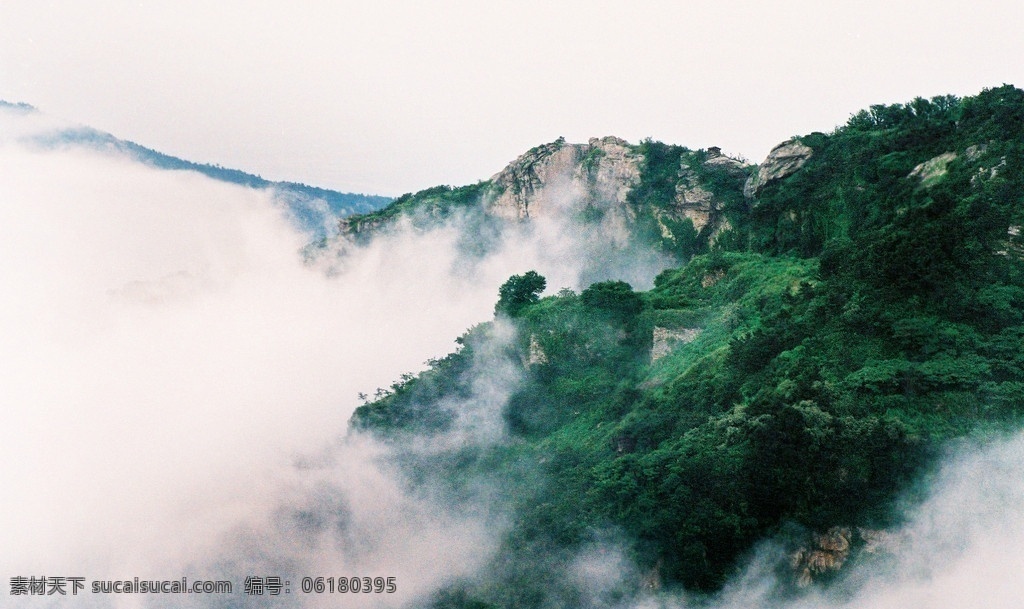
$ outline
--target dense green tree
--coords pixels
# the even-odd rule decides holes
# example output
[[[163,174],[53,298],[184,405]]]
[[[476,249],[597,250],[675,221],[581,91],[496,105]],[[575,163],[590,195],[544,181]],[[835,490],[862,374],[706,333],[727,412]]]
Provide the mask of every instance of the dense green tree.
[[[636,316],[643,309],[643,301],[640,295],[634,292],[630,284],[622,281],[607,281],[591,285],[580,294],[580,299],[586,306],[606,311],[618,321],[624,322]]]
[[[546,288],[546,278],[531,270],[522,275],[514,275],[499,288],[499,298],[495,308],[495,314],[503,314],[513,317],[518,316],[526,306],[536,303],[539,299],[539,295]]]

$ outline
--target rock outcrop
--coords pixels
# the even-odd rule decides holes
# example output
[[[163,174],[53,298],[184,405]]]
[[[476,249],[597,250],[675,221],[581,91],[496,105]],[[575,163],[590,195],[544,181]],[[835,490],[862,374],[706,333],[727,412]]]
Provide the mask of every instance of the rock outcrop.
[[[680,158],[677,168],[658,166],[657,172],[669,171],[675,174],[671,191],[652,198],[647,190],[642,202],[634,201],[631,192],[640,185],[647,168],[644,145],[634,145],[614,136],[590,139],[586,144],[568,143],[562,138],[529,150],[481,185],[478,209],[489,217],[509,222],[524,222],[546,218],[582,220],[597,234],[617,247],[627,246],[637,234],[637,228],[649,232],[652,217],[663,239],[671,243],[690,236],[680,232],[680,223],[688,219],[699,234],[710,241],[729,225],[722,211],[725,197],[736,197],[751,168],[748,164],[722,154],[716,146],[701,152],[655,144],[672,151],[667,158]],[[398,199],[404,209],[348,219],[340,223],[343,234],[373,232],[392,222],[401,214],[417,214],[419,218],[445,217],[442,199],[435,205],[429,189]],[[727,175],[735,186],[722,186],[722,174]],[[723,188],[736,188],[728,193],[719,192]],[[664,188],[664,183],[648,189]]]
[[[848,560],[860,553],[869,554],[890,554],[898,552],[905,543],[904,535],[888,531],[858,527],[854,529],[842,526],[834,526],[824,533],[813,533],[808,543],[798,549],[790,555],[790,565],[799,587],[805,587],[827,575],[838,572]]]
[[[342,218],[338,220],[339,233],[343,235],[358,233],[372,233],[377,231],[389,223],[390,219],[383,217],[377,217],[371,216],[369,219],[363,216],[356,215]]]
[[[676,194],[674,202],[675,211],[682,217],[689,218],[698,232],[708,225],[719,210],[716,199],[711,191],[702,186],[695,171],[684,164],[680,169],[679,178],[676,188]]]
[[[536,147],[509,164],[506,168],[491,178],[495,195],[485,204],[489,213],[507,219],[520,220],[593,207],[603,212],[621,213],[631,220],[633,214],[625,211],[629,192],[639,183],[644,157],[636,148],[620,138],[611,137],[593,138],[586,144],[569,144],[562,140]],[[684,162],[680,168],[672,208],[664,211],[676,220],[689,218],[698,231],[717,219],[719,204],[714,194],[701,180],[697,172]],[[749,165],[720,153],[720,148],[708,148],[705,165],[714,170],[727,172],[742,179],[747,173]]]
[[[703,184],[697,172],[684,162],[680,168],[673,208],[670,213],[677,220],[687,218],[692,222],[695,229],[700,232],[710,225],[712,229],[710,237],[712,241],[717,234],[730,227],[727,221],[721,214],[722,201]],[[706,168],[716,171],[723,171],[741,182],[748,173],[749,165],[722,154],[719,148],[712,147],[707,150],[707,156],[703,163]]]
[[[744,195],[749,199],[756,199],[765,186],[774,181],[790,176],[802,167],[813,154],[813,150],[795,138],[781,143],[771,150],[764,162],[760,165],[757,173],[749,178],[744,187]]]
[[[653,327],[652,340],[651,359],[652,363],[668,355],[677,346],[691,342],[700,334],[700,328],[689,328],[673,329],[657,326]]]
[[[938,182],[942,177],[946,175],[948,164],[957,158],[956,152],[946,152],[914,167],[907,178],[919,178],[922,186],[926,188],[930,187]],[[977,154],[976,150],[973,154]]]
[[[797,575],[797,584],[803,588],[813,582],[815,578],[827,573],[837,571],[843,566],[849,555],[851,546],[852,532],[848,527],[833,527],[823,534],[814,533],[812,543],[807,547],[800,548],[791,557],[791,565]]]
[[[530,339],[526,364],[528,366],[548,364],[548,358],[543,348],[537,339],[536,335],[531,334]]]
[[[591,208],[603,213],[611,212],[610,223],[622,225],[631,218],[625,205],[627,194],[639,181],[643,156],[639,154],[625,141],[614,137],[592,138],[587,144],[568,144],[563,139],[531,149],[491,178],[493,195],[484,201],[485,210],[492,215],[509,220],[520,220],[578,212]]]

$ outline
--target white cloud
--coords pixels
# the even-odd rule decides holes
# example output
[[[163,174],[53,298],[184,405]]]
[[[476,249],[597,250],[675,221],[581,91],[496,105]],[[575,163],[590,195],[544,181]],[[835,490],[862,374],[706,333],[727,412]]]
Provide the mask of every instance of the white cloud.
[[[18,139],[53,124],[36,116],[4,115],[5,135],[0,140],[0,286],[0,404],[0,460],[11,465],[0,472],[1,570],[10,576],[48,573],[97,579],[130,577],[205,578],[235,560],[226,572],[284,564],[373,570],[400,573],[406,595],[422,594],[484,559],[500,527],[472,510],[450,513],[440,497],[410,495],[376,458],[381,449],[360,438],[342,438],[358,392],[389,385],[400,375],[454,349],[453,339],[474,324],[490,319],[499,285],[512,274],[534,269],[550,276],[552,292],[563,286],[579,288],[580,274],[594,248],[591,236],[567,225],[511,228],[490,254],[476,261],[459,251],[460,223],[423,232],[404,225],[364,247],[346,246],[342,256],[307,265],[300,254],[305,237],[293,231],[268,193],[218,183],[194,173],[153,170],[117,156],[86,150],[37,150]],[[474,384],[479,397],[465,431],[501,438],[501,403],[514,383],[515,370],[481,365],[495,374]],[[345,516],[347,524],[310,541],[308,531],[288,524],[309,504],[309,518],[329,520]],[[630,259],[612,267],[630,273]]]
[[[324,445],[343,434],[358,391],[382,385],[453,347],[452,339],[473,322],[489,317],[498,283],[468,282],[448,274],[454,252],[445,233],[391,240],[353,254],[352,270],[332,279],[301,262],[302,236],[292,231],[265,194],[219,184],[195,174],[157,171],[91,153],[28,151],[8,139],[0,147],[5,176],[0,183],[0,329],[0,378],[0,456],[9,466],[1,473],[4,571],[81,570],[86,556],[110,559],[108,566],[147,568],[156,560],[180,561],[243,515],[266,504],[294,456]]]

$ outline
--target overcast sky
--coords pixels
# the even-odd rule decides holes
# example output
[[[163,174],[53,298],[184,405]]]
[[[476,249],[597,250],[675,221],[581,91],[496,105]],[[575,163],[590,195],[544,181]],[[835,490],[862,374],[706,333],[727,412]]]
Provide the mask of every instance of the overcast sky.
[[[249,0],[85,1],[0,0],[0,99],[29,102],[50,115],[91,126],[189,160],[241,168],[270,178],[299,181],[343,190],[395,195],[439,184],[463,185],[487,178],[530,147],[563,136],[572,141],[613,134],[635,142],[646,137],[696,148],[714,145],[758,163],[775,143],[795,134],[830,129],[864,106],[948,93],[969,95],[1004,82],[1024,86],[1024,3],[1019,1],[877,0],[844,3],[821,1],[555,1],[312,1],[266,2]]]

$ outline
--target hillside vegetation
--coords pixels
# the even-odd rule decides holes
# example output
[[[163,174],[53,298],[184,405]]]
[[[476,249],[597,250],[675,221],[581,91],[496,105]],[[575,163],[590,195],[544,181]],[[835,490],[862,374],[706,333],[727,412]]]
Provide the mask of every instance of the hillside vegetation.
[[[1024,403],[1024,269],[1020,229],[1024,218],[1024,91],[1005,85],[968,98],[943,97],[863,110],[830,134],[814,133],[795,140],[810,151],[796,170],[745,189],[741,175],[708,171],[697,151],[645,141],[640,183],[629,195],[641,228],[657,220],[656,208],[668,206],[687,163],[717,199],[713,222],[700,232],[689,226],[636,232],[678,257],[679,266],[661,273],[646,293],[617,280],[541,298],[543,278],[530,273],[511,278],[501,291],[495,321],[478,325],[459,340],[461,348],[358,409],[351,425],[407,448],[409,437],[438,438],[465,423],[460,409],[498,362],[517,371],[500,412],[505,435],[488,442],[454,444],[425,454],[401,447],[410,484],[440,485],[455,498],[472,496],[488,480],[512,522],[495,563],[476,580],[454,584],[435,600],[438,606],[531,607],[578,604],[580,591],[563,574],[573,554],[610,530],[622,538],[641,574],[611,592],[628,597],[645,587],[716,591],[758,541],[771,535],[800,544],[803,535],[839,527],[882,529],[896,524],[898,501],[913,501],[913,489],[949,439],[990,434],[1017,425]],[[484,186],[428,191],[435,200],[461,205]],[[828,580],[823,567],[811,579]],[[398,200],[408,209],[414,195]]]

